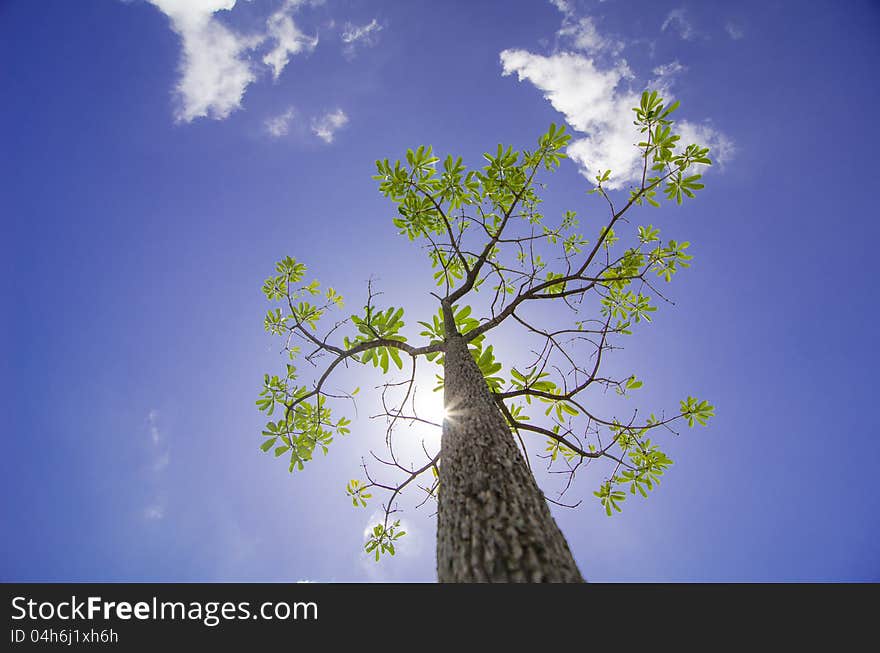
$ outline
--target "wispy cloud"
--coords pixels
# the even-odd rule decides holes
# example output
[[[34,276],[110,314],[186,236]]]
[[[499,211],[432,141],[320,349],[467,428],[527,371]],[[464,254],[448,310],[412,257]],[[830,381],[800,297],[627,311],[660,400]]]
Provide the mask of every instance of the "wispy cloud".
[[[159,414],[157,410],[153,409],[148,413],[148,420],[151,443],[151,459],[152,457],[151,469],[155,472],[160,472],[166,468],[170,462],[170,454],[168,450],[164,435],[158,426]]]
[[[148,420],[151,439],[154,446],[159,444],[162,436],[157,424],[158,416],[158,410],[153,409],[148,412]]]
[[[342,109],[337,109],[312,120],[312,131],[320,138],[329,144],[333,142],[337,131],[343,128],[349,121],[348,117]]]
[[[180,78],[175,89],[179,102],[175,116],[178,121],[189,122],[199,117],[224,118],[240,106],[245,90],[256,78],[256,73],[244,54],[259,43],[261,38],[250,38],[236,34],[215,17],[216,12],[232,10],[237,0],[201,0],[197,2],[180,2],[176,0],[148,0],[169,17],[173,30],[181,36],[182,52],[180,64]]]
[[[721,168],[733,158],[736,152],[736,145],[727,135],[712,126],[711,121],[705,121],[701,123],[696,123],[688,121],[683,121],[676,123],[677,131],[681,137],[681,141],[686,144],[697,143],[710,148],[710,156],[715,164]]]
[[[289,62],[290,56],[303,52],[312,52],[318,43],[318,36],[311,37],[303,33],[294,22],[292,16],[293,11],[304,3],[300,0],[287,0],[280,9],[271,15],[267,21],[267,30],[269,37],[275,40],[275,47],[263,57],[263,62],[272,69],[273,77],[277,80],[283,70]]]
[[[563,36],[573,39],[561,49],[545,55],[518,49],[503,50],[500,54],[503,75],[516,74],[520,81],[528,81],[542,92],[551,105],[564,116],[565,120],[579,135],[570,143],[567,153],[591,181],[600,170],[612,170],[610,188],[621,188],[641,177],[640,152],[635,146],[641,137],[633,124],[631,107],[638,105],[641,88],[633,82],[638,78],[620,54],[623,46],[619,41],[605,38],[596,29],[594,23],[576,19],[571,4],[554,2],[564,13],[563,26],[590,26],[577,32],[571,30]],[[731,140],[708,123],[698,124],[680,120],[677,124],[684,145],[695,141],[711,148],[713,157],[721,163],[732,155],[734,146]],[[675,61],[653,69],[655,79],[651,82],[669,94],[673,77],[683,72],[686,67]]]
[[[162,520],[165,516],[166,504],[165,497],[162,489],[161,474],[167,468],[171,460],[164,434],[159,426],[159,412],[153,409],[148,412],[147,421],[150,439],[149,448],[149,469],[150,473],[149,484],[151,488],[152,497],[143,511],[144,518],[150,521]]]
[[[573,4],[568,0],[550,0],[550,3],[554,6],[561,12],[567,16],[572,15],[574,11]]]
[[[687,16],[684,8],[679,8],[673,10],[668,13],[661,27],[661,31],[666,31],[668,30],[676,32],[683,40],[693,40],[698,35],[692,23]]]
[[[600,34],[592,16],[577,17],[574,4],[569,0],[550,0],[551,4],[557,8],[563,15],[562,24],[556,34],[558,40],[568,48],[582,51],[591,54],[598,54],[605,51],[616,53],[622,49],[624,44],[619,40]]]
[[[369,42],[375,34],[383,28],[374,17],[370,23],[360,26],[353,25],[352,23],[346,23],[341,38],[344,43],[354,43],[360,41],[365,41]]]
[[[264,122],[265,129],[272,137],[279,138],[288,134],[290,124],[294,116],[294,111],[292,107],[278,115],[268,118]]]
[[[228,24],[226,18],[237,5],[237,0],[146,0],[169,18],[172,30],[180,36],[181,50],[178,79],[174,87],[176,121],[188,123],[200,118],[223,120],[242,107],[246,92],[253,83],[268,76],[277,81],[294,56],[308,54],[315,50],[319,42],[318,34],[311,35],[301,29],[294,17],[303,7],[323,5],[324,0],[281,0],[272,13],[248,33],[242,33]],[[341,33],[342,49],[347,58],[352,56],[357,48],[374,45],[383,26],[374,17],[370,22],[360,25],[346,22]],[[345,112],[337,110],[312,121],[313,131],[327,143],[333,142],[335,133],[349,121]],[[265,120],[264,125],[267,132],[274,137],[287,135],[293,114],[289,111]],[[328,29],[338,29],[332,19],[326,24]]]
[[[745,37],[745,32],[742,26],[738,24],[728,20],[725,24],[725,30],[731,39],[735,40],[739,40]]]
[[[276,80],[288,63],[292,55],[313,51],[319,39],[305,34],[294,23],[292,16],[296,9],[306,4],[303,0],[287,0],[266,21],[264,30],[251,34],[240,34],[229,27],[217,16],[222,12],[229,12],[236,6],[236,0],[147,0],[170,18],[172,29],[181,37],[180,77],[174,89],[178,105],[174,113],[177,122],[190,122],[198,118],[225,119],[234,111],[240,108],[248,86],[257,80],[260,73],[259,66],[251,60],[250,53],[265,43],[273,44],[262,60]]]
[[[144,517],[148,520],[152,521],[159,520],[163,519],[165,514],[165,507],[159,504],[154,504],[147,507],[144,511]]]
[[[607,52],[613,54],[617,54],[623,49],[624,45],[621,41],[600,34],[592,17],[575,18],[572,14],[566,14],[561,27],[557,32],[557,36],[568,48],[578,50],[593,55]]]
[[[341,38],[344,45],[344,52],[348,55],[352,55],[358,46],[373,46],[377,41],[378,33],[383,29],[375,17],[369,23],[359,26],[347,22],[344,26]]]
[[[649,84],[650,87],[658,89],[661,92],[668,95],[671,91],[672,84],[677,76],[684,73],[688,68],[676,60],[656,67],[652,71],[654,77]]]

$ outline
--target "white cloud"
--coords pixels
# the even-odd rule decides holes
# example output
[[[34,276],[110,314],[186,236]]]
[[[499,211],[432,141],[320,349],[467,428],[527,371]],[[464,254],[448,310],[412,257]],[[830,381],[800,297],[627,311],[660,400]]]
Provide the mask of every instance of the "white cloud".
[[[708,123],[695,123],[688,121],[679,121],[675,126],[677,132],[681,137],[680,141],[682,145],[696,143],[710,148],[709,156],[716,165],[722,167],[731,160],[736,151],[735,143],[723,133],[713,127]]]
[[[745,34],[744,29],[739,25],[731,21],[727,21],[725,25],[725,29],[731,39],[738,40],[744,38]]]
[[[257,78],[251,64],[243,55],[262,41],[261,37],[245,37],[235,33],[214,17],[215,12],[232,10],[237,0],[148,0],[169,17],[173,30],[180,35],[182,42],[182,53],[180,67],[180,79],[176,87],[179,104],[176,114],[177,121],[190,122],[199,116],[223,119],[240,106],[246,87]]]
[[[559,11],[568,16],[573,13],[573,8],[571,2],[568,0],[550,0],[550,3],[554,5]]]
[[[684,40],[693,40],[698,35],[692,24],[688,19],[683,8],[678,8],[669,12],[661,27],[661,31],[666,31],[667,29],[674,30]]]
[[[304,3],[300,0],[287,0],[280,9],[271,15],[266,23],[268,34],[276,43],[275,47],[263,57],[263,62],[272,69],[273,77],[277,80],[283,70],[289,62],[290,56],[303,52],[312,52],[318,43],[318,36],[311,37],[301,32],[294,22],[291,15],[294,10]]]
[[[652,71],[654,78],[649,83],[649,87],[658,89],[659,92],[668,95],[670,91],[675,78],[687,70],[686,66],[682,65],[679,61],[676,60],[656,67]]]
[[[144,517],[148,520],[152,521],[159,520],[163,519],[165,514],[165,510],[164,506],[158,504],[147,506],[144,512]]]
[[[154,409],[149,411],[148,416],[148,422],[152,441],[154,445],[158,445],[161,438],[161,433],[157,425],[158,415],[158,411]]]
[[[343,53],[349,57],[352,57],[359,46],[370,46],[375,45],[378,39],[377,35],[383,28],[374,17],[369,23],[359,26],[346,22],[340,38],[344,44]]]
[[[633,88],[634,74],[625,60],[617,56],[619,49],[595,30],[595,25],[589,22],[589,29],[581,31],[585,53],[560,50],[546,56],[519,49],[508,49],[500,53],[503,75],[516,74],[520,81],[526,80],[542,91],[545,97],[577,134],[568,146],[567,153],[588,179],[593,180],[600,170],[612,170],[609,188],[620,188],[641,179],[642,168],[640,152],[636,145],[642,137],[633,123],[632,107],[637,106],[642,88]],[[735,149],[731,140],[711,125],[684,121],[676,123],[683,146],[695,142],[711,148],[710,157],[722,164],[731,157]],[[687,69],[680,62],[674,61],[655,68],[651,86],[658,89],[668,97],[673,78]],[[585,25],[583,20],[575,21],[570,11],[563,20],[563,29],[568,25]],[[605,55],[612,54],[610,63],[600,63],[595,55],[600,51]]]
[[[276,116],[268,118],[264,122],[264,126],[267,132],[275,138],[279,138],[288,134],[289,130],[289,126],[294,116],[293,108],[288,108],[286,111]]]
[[[638,94],[627,87],[626,81],[632,78],[632,73],[624,60],[605,70],[599,69],[592,59],[579,54],[564,52],[548,56],[540,55],[521,50],[505,50],[500,55],[504,75],[516,73],[520,81],[527,80],[544,92],[544,96],[556,110],[563,114],[567,123],[586,136],[572,141],[567,153],[581,168],[586,176],[591,179],[602,169],[612,169],[612,187],[618,187],[636,178],[639,172],[638,152],[634,145],[640,138],[633,124],[631,107],[638,105]]]
[[[653,74],[659,78],[666,78],[678,74],[687,70],[688,69],[675,59],[674,61],[658,66],[653,69]]]
[[[348,116],[339,108],[334,111],[328,112],[319,118],[312,121],[312,131],[328,144],[333,142],[336,132],[345,126],[349,121]]]
[[[381,31],[382,27],[375,18],[369,23],[362,26],[356,26],[350,23],[346,23],[341,37],[343,42],[348,44],[363,40],[370,41],[376,32]]]
[[[574,21],[571,14],[567,14],[557,36],[567,41],[572,48],[592,54],[596,54],[605,51],[616,53],[623,49],[623,44],[619,41],[605,37],[599,33],[592,18],[587,16]]]
[[[165,443],[165,437],[159,426],[159,412],[153,409],[148,412],[147,420],[150,438],[150,461],[149,468],[152,473],[149,484],[153,487],[154,498],[144,510],[143,514],[145,519],[153,521],[162,519],[165,514],[165,502],[161,492],[161,474],[170,462],[170,454]]]
[[[316,4],[305,0],[286,0],[266,21],[264,32],[247,35],[237,33],[219,20],[216,14],[231,11],[236,5],[236,0],[147,0],[170,18],[172,29],[181,37],[182,45],[180,76],[175,91],[178,101],[175,117],[178,122],[189,122],[201,117],[224,119],[241,106],[244,95],[249,85],[258,79],[259,70],[250,59],[250,52],[265,43],[273,44],[261,61],[271,70],[274,80],[278,78],[293,55],[314,50],[319,38],[306,35],[297,26],[291,15],[304,4]]]
[[[149,411],[148,416],[148,423],[152,448],[153,463],[151,466],[154,471],[160,471],[166,467],[170,463],[170,458],[165,441],[164,435],[158,426],[159,412],[154,409]]]

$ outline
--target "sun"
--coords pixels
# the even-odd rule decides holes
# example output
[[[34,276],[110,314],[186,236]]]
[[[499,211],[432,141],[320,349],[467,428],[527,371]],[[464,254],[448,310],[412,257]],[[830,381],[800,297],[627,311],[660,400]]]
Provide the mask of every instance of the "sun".
[[[444,404],[442,392],[422,391],[416,395],[414,402],[415,414],[421,419],[436,425],[439,427],[448,416]]]

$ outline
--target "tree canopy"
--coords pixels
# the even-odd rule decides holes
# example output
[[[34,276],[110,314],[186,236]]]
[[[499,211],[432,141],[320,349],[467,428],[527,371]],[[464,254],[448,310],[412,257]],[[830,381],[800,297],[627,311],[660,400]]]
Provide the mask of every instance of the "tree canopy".
[[[602,464],[591,476],[596,499],[607,516],[620,511],[628,495],[647,497],[673,462],[662,449],[662,436],[681,425],[706,425],[715,409],[708,401],[687,395],[672,411],[632,409],[604,415],[595,406],[601,393],[634,396],[644,383],[634,372],[619,377],[605,373],[602,363],[619,342],[652,321],[657,308],[668,301],[661,287],[691,265],[688,240],[661,239],[661,229],[648,221],[634,223],[632,214],[670,201],[680,205],[703,188],[700,169],[711,164],[706,147],[680,143],[672,117],[679,103],[665,104],[656,92],[645,92],[633,110],[643,168],[640,180],[625,191],[609,190],[612,170],[598,170],[591,190],[605,208],[584,225],[573,210],[555,219],[542,213],[543,178],[561,166],[570,137],[564,126],[551,125],[531,150],[498,145],[479,169],[467,168],[459,156],[437,157],[429,145],[408,150],[403,160],[375,162],[379,191],[397,207],[393,223],[400,235],[425,249],[433,272],[433,286],[424,290],[437,300],[437,313],[420,316],[418,337],[405,330],[404,307],[384,304],[370,281],[361,310],[347,314],[341,294],[307,277],[307,265],[289,256],[280,260],[262,290],[273,306],[264,318],[265,330],[280,338],[287,361],[283,373],[265,375],[256,405],[270,417],[263,431],[262,450],[286,461],[291,473],[328,451],[335,439],[351,433],[350,407],[360,390],[331,391],[328,380],[351,364],[369,366],[394,377],[382,383],[379,401],[386,428],[386,450],[367,459],[345,489],[355,508],[379,500],[385,517],[373,527],[364,546],[371,555],[393,554],[404,532],[395,516],[401,492],[414,488],[424,503],[438,498],[444,451],[425,448],[420,460],[401,460],[393,443],[397,424],[428,422],[416,412],[413,400],[418,365],[434,365],[438,390],[443,389],[445,356],[451,333],[461,336],[528,464],[537,457],[562,479],[558,502],[584,470]],[[519,359],[500,361],[490,339],[503,323],[519,330]],[[456,405],[446,405],[447,420],[456,420]],[[544,307],[564,307],[567,320]]]

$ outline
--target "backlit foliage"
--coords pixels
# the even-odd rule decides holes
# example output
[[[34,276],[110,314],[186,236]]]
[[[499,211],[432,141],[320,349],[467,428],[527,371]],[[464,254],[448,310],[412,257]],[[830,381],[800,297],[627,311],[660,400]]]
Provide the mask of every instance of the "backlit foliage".
[[[438,311],[418,321],[418,343],[407,339],[404,308],[377,304],[378,295],[369,284],[366,303],[354,313],[345,313],[341,295],[307,278],[307,267],[290,256],[278,262],[262,290],[273,306],[265,317],[265,330],[281,339],[288,360],[284,374],[266,376],[256,405],[270,417],[263,432],[262,450],[287,461],[291,472],[300,469],[318,453],[327,454],[336,438],[349,434],[350,419],[333,412],[350,404],[358,390],[335,395],[327,389],[327,378],[351,363],[405,376],[383,384],[380,415],[387,423],[387,453],[372,460],[387,470],[390,480],[378,480],[364,462],[363,478],[350,480],[345,492],[355,507],[364,507],[381,491],[384,519],[372,529],[364,549],[378,560],[383,553],[395,554],[395,543],[404,533],[394,515],[401,492],[412,487],[426,502],[436,497],[442,452],[424,449],[424,461],[399,461],[391,440],[396,424],[422,422],[412,407],[417,364],[423,360],[436,367],[437,389],[443,388],[444,345],[450,331],[445,314],[465,340],[514,436],[529,457],[531,442],[537,444],[537,456],[564,480],[560,496],[570,489],[575,477],[594,463],[604,462],[593,479],[594,495],[607,516],[620,511],[628,496],[648,497],[673,462],[660,447],[663,432],[674,432],[676,423],[705,426],[715,409],[706,401],[687,396],[672,414],[627,409],[626,414],[601,415],[595,407],[597,392],[631,398],[644,384],[633,372],[615,379],[602,372],[603,357],[637,329],[651,323],[664,300],[657,284],[667,284],[692,262],[689,241],[661,238],[661,229],[652,222],[633,224],[633,209],[649,211],[664,199],[680,204],[702,190],[700,169],[711,164],[706,147],[680,144],[671,116],[679,104],[665,105],[656,92],[645,92],[634,111],[644,169],[639,183],[622,192],[608,191],[612,170],[599,171],[589,192],[599,197],[602,210],[586,219],[569,210],[556,221],[542,214],[543,177],[561,166],[570,137],[565,128],[552,125],[531,150],[500,146],[485,154],[483,167],[469,170],[458,156],[437,157],[429,145],[407,151],[403,160],[375,162],[379,191],[397,208],[392,223],[401,236],[425,248],[433,275],[426,288],[438,301]],[[499,361],[489,337],[502,323],[521,330],[521,338],[530,342],[517,361]],[[543,307],[565,305],[572,319],[560,324],[557,311],[543,311]],[[310,382],[298,382],[298,357],[310,367]]]

